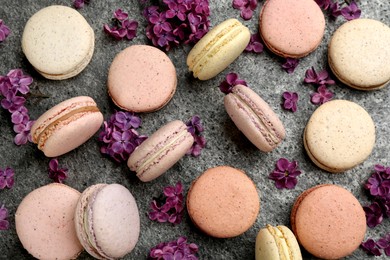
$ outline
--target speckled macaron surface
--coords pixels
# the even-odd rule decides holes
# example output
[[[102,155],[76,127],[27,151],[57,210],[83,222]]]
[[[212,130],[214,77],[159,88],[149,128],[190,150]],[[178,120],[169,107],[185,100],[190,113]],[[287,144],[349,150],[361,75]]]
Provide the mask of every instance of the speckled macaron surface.
[[[291,221],[292,229],[299,242],[308,252],[317,257],[323,259],[339,259],[348,255],[358,248],[364,238],[366,230],[366,219],[364,211],[359,202],[351,192],[340,186],[329,184],[323,184],[308,189],[299,196],[294,204],[291,214]]]
[[[208,235],[219,238],[226,238],[238,236],[248,230],[254,223],[259,213],[260,206],[260,202],[256,187],[252,180],[242,171],[228,166],[219,166],[207,170],[193,182],[187,196],[187,209],[190,216],[195,225]]]
[[[371,117],[363,107],[353,102],[345,100],[333,100],[325,103],[315,110],[308,122],[305,129],[303,141],[306,151],[313,162],[319,167],[330,172],[342,172],[352,168],[361,163],[371,154],[375,144],[375,126]]]
[[[108,77],[108,91],[114,103],[119,107],[125,110],[135,112],[151,112],[159,109],[166,105],[173,96],[176,90],[177,81],[176,70],[172,62],[167,55],[156,47],[145,45],[132,45],[119,53],[114,59],[110,67]]]
[[[328,50],[328,60],[330,67],[339,80],[351,87],[361,90],[372,90],[384,87],[390,82],[390,27],[380,21],[369,19],[356,19],[347,22],[340,26],[333,35],[329,43]]]
[[[307,55],[316,49],[322,41],[325,29],[325,19],[321,9],[315,1],[311,0],[267,0],[264,4],[260,13],[259,26],[260,34],[264,42],[269,49],[276,54],[283,57],[296,58],[300,58]]]
[[[53,183],[36,189],[29,193],[22,201],[18,207],[15,216],[16,231],[23,246],[30,254],[39,259],[56,259],[60,260],[71,259],[75,259],[83,249],[77,237],[74,222],[74,214],[80,194],[77,190],[63,184]]]
[[[88,64],[92,57],[94,48],[94,32],[86,20],[79,12],[72,8],[58,5],[54,5],[42,9],[31,16],[24,28],[22,39],[22,49],[27,58],[34,68],[46,78],[59,80],[69,78],[74,76],[81,72]]]

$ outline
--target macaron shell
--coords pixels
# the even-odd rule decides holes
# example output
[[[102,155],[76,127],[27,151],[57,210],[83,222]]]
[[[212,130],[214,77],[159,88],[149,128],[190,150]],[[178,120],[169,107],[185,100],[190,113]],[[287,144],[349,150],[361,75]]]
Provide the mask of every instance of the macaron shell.
[[[300,247],[296,238],[294,234],[288,227],[284,226],[277,226],[277,227],[283,235],[284,239],[285,239],[291,255],[290,259],[295,260],[301,260],[302,258]]]
[[[80,72],[89,62],[92,56],[94,43],[94,32],[83,16],[78,12],[72,8],[64,6],[54,5],[42,9],[33,15],[28,21],[23,32],[22,43],[23,51],[29,61],[37,70],[45,75],[52,75],[64,78],[64,75],[73,76],[76,72]]]
[[[325,103],[315,110],[308,122],[304,134],[304,142],[305,148],[309,156],[318,167],[331,172],[341,172],[352,168],[364,161],[370,155],[375,144],[375,126],[369,114],[360,106],[353,102],[345,100],[333,100]]]
[[[264,152],[272,151],[276,146],[280,144],[285,137],[285,130],[283,124],[275,113],[267,103],[256,93],[248,87],[241,85],[234,86],[232,93],[225,96],[224,101],[225,108],[231,119],[240,130],[257,148]]]
[[[15,216],[16,231],[21,242],[27,251],[36,258],[41,259],[75,259],[83,249],[77,237],[74,224],[74,213],[80,194],[77,190],[62,184],[53,183],[36,189],[29,193],[22,201],[18,207]]]
[[[325,259],[338,259],[346,256],[350,254],[359,247],[360,243],[363,241],[366,230],[366,220],[364,211],[359,202],[349,191],[339,186],[330,184],[315,187],[303,193],[303,197],[297,199],[296,203],[294,204],[291,219],[293,230],[300,244],[310,253],[317,257]]]
[[[208,169],[193,182],[187,196],[187,209],[190,217],[194,224],[201,230],[208,235],[219,238],[226,238],[238,236],[248,230],[254,223],[259,213],[260,205],[259,195],[253,182],[245,173],[240,170],[226,166],[219,166],[217,167]]]
[[[191,147],[194,141],[193,136],[187,131],[187,127],[181,120],[177,120],[170,122],[159,129],[139,146],[136,149],[130,156],[128,160],[128,166],[132,171],[136,171],[138,178],[142,181],[147,182],[153,180],[163,174],[184,156]],[[140,170],[140,166],[147,160],[151,160],[148,164],[148,166]],[[179,138],[176,141],[172,142],[175,138]]]
[[[170,101],[176,90],[177,81],[176,70],[172,62],[166,54],[160,50],[154,47],[145,45],[133,45],[121,51],[114,59],[110,67],[108,75],[108,91],[114,103],[119,107],[125,110],[135,112],[151,112],[160,109]]]
[[[100,189],[90,203],[92,203],[89,214],[91,214],[91,223],[94,237],[99,249],[107,256],[110,258],[121,258],[133,250],[138,240],[140,229],[140,221],[138,209],[136,202],[129,190],[123,186],[118,184],[110,184]]]
[[[317,48],[321,42],[325,31],[325,19],[321,9],[315,1],[311,0],[267,0],[264,4],[260,13],[259,28],[260,34],[265,44],[271,51],[280,56],[287,58],[300,58],[306,56]]]
[[[202,38],[194,47],[190,52],[187,58],[187,63],[190,71],[193,71],[194,77],[198,78],[201,80],[207,80],[212,78],[222,71],[227,67],[244,51],[250,40],[250,32],[248,28],[243,25],[236,19],[228,19],[215,27],[204,36]]]
[[[390,27],[379,21],[368,19],[355,19],[345,23],[339,27],[333,35],[329,43],[328,50],[328,60],[330,67],[339,80],[351,87],[361,90],[372,90],[381,88],[388,84],[390,80],[390,68],[389,64],[390,56]]]

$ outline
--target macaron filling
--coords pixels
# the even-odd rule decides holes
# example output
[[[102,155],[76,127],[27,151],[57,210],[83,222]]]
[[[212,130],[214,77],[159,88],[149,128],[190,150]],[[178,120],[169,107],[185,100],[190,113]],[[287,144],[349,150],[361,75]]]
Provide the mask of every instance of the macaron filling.
[[[280,254],[280,259],[284,259],[288,260],[293,259],[293,254],[291,250],[291,245],[290,245],[288,240],[281,227],[277,226],[278,227],[274,227],[270,225],[267,225],[267,229],[273,237],[278,248],[279,256]]]
[[[253,123],[263,136],[271,147],[275,147],[282,141],[282,137],[278,134],[270,120],[267,117],[256,105],[251,99],[237,88],[233,88],[233,92],[228,94],[235,98],[236,103],[250,118]]]

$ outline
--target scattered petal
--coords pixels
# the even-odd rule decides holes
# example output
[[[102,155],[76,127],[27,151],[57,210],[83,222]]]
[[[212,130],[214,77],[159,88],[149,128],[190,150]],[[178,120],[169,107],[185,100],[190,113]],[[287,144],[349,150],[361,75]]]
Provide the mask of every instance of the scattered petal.
[[[298,94],[295,92],[291,92],[287,91],[283,93],[282,96],[284,100],[283,104],[283,108],[286,110],[291,110],[292,112],[296,112],[297,110]]]

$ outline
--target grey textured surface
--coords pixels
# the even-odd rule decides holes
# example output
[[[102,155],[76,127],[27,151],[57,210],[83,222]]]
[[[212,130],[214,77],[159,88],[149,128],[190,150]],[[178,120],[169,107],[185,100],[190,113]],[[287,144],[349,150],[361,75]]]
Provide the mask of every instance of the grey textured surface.
[[[129,170],[125,164],[119,165],[100,154],[96,135],[77,149],[59,158],[60,164],[70,169],[66,184],[81,191],[90,185],[103,182],[124,184],[137,199],[141,217],[141,234],[136,249],[125,259],[145,259],[150,248],[162,241],[173,240],[183,234],[200,246],[199,259],[254,259],[254,245],[257,231],[268,223],[289,225],[289,215],[293,202],[302,191],[320,183],[333,183],[345,187],[353,193],[363,205],[368,204],[368,197],[362,185],[371,174],[376,163],[390,166],[389,87],[373,92],[364,92],[351,89],[337,81],[336,85],[330,87],[337,99],[348,99],[361,105],[369,112],[375,122],[377,138],[374,151],[365,162],[353,169],[341,174],[330,174],[321,170],[310,161],[303,148],[302,135],[306,122],[317,106],[310,103],[309,96],[314,90],[313,86],[303,84],[304,72],[313,65],[318,70],[327,68],[327,44],[331,35],[345,20],[341,17],[334,21],[327,20],[325,36],[317,51],[302,59],[294,74],[289,75],[281,69],[281,59],[266,50],[261,54],[244,53],[224,71],[211,80],[201,81],[194,79],[187,70],[184,60],[191,46],[180,46],[168,53],[177,69],[178,81],[177,91],[170,103],[159,111],[141,115],[143,122],[140,132],[149,135],[166,122],[176,119],[186,120],[195,113],[201,116],[206,129],[207,147],[199,158],[185,157],[164,175],[151,183],[141,183]],[[15,68],[20,68],[34,77],[33,87],[51,97],[41,100],[30,98],[26,104],[34,120],[46,110],[61,101],[77,95],[88,95],[95,98],[106,119],[116,109],[107,94],[106,83],[108,69],[114,56],[128,45],[137,44],[149,44],[144,32],[146,22],[140,14],[142,10],[137,0],[125,1],[118,0],[102,1],[92,0],[90,5],[80,11],[90,23],[96,34],[95,53],[89,66],[80,74],[72,79],[61,81],[52,81],[42,78],[27,61],[21,50],[21,35],[27,19],[38,10],[51,4],[71,5],[72,0],[0,0],[0,16],[13,32],[6,41],[0,44],[0,76]],[[243,170],[254,180],[261,195],[261,211],[253,227],[241,236],[229,239],[214,239],[203,234],[195,228],[186,213],[182,223],[176,226],[152,222],[146,217],[152,197],[160,194],[164,186],[172,185],[181,179],[187,192],[190,183],[206,169],[217,165],[229,165]],[[11,228],[7,231],[0,231],[0,259],[27,259],[31,258],[19,241],[15,229],[14,214],[22,198],[34,189],[51,182],[47,176],[48,160],[32,143],[18,148],[13,142],[14,135],[9,113],[0,108],[0,168],[13,167],[16,172],[14,189],[0,191],[0,199],[10,211]],[[266,100],[280,117],[287,130],[286,140],[273,152],[265,154],[256,149],[237,129],[224,110],[223,95],[217,87],[227,73],[232,71],[237,72],[249,85]],[[130,17],[139,21],[138,36],[132,41],[115,41],[103,32],[102,26],[110,20],[113,12],[117,7],[129,12]],[[278,190],[267,177],[279,157],[297,160],[303,172],[295,190]],[[390,4],[388,0],[358,0],[363,17],[377,19],[390,26]],[[239,11],[231,7],[231,0],[210,1],[212,26],[230,17],[240,18]],[[281,94],[286,90],[299,92],[298,112],[292,113],[281,108]],[[367,231],[366,237],[378,238],[390,231],[390,220],[385,218],[381,225]],[[260,1],[253,19],[243,22],[253,32],[257,31],[258,23],[257,16],[264,1]],[[366,259],[369,257],[359,248],[347,259]],[[79,259],[92,259],[86,252]],[[310,255],[304,252],[304,259],[311,259]]]

